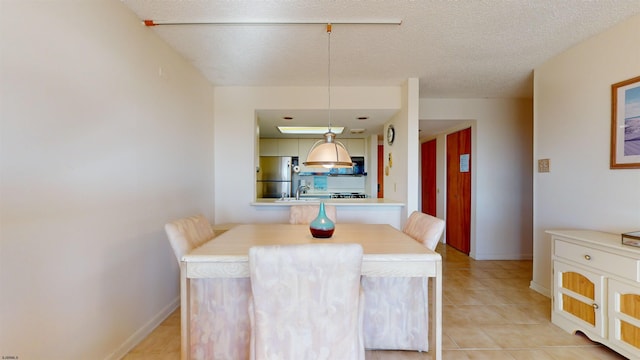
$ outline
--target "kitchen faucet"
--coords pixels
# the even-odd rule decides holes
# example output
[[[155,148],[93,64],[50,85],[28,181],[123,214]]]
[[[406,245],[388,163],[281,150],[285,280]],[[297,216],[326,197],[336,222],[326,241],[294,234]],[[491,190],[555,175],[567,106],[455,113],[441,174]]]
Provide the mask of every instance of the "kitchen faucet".
[[[296,200],[299,200],[300,198],[300,191],[302,188],[303,192],[305,192],[310,189],[309,188],[307,185],[301,185],[297,188],[296,193]]]

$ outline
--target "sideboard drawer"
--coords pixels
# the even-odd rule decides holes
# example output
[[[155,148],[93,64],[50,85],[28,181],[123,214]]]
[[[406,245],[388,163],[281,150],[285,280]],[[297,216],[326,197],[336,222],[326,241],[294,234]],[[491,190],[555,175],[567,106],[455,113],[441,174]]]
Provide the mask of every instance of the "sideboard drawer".
[[[623,278],[637,282],[640,281],[640,260],[589,248],[568,242],[556,239],[555,242],[555,256],[562,258],[593,268],[614,274]]]

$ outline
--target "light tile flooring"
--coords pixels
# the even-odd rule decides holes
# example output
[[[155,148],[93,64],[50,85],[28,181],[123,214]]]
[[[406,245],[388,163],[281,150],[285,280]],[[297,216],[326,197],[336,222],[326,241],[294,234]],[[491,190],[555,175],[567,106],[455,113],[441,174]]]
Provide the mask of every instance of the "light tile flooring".
[[[448,360],[468,359],[473,360],[489,359],[494,360],[534,360],[601,360],[608,359],[619,360],[625,358],[579,334],[575,335],[567,333],[550,323],[550,299],[528,289],[532,274],[532,261],[476,261],[448,246],[440,245],[437,250],[443,255],[443,299],[443,359]],[[180,314],[178,309],[123,359],[128,360],[151,359],[158,360],[175,360],[180,358]],[[432,359],[430,352],[396,351],[367,351],[366,360],[393,360]]]

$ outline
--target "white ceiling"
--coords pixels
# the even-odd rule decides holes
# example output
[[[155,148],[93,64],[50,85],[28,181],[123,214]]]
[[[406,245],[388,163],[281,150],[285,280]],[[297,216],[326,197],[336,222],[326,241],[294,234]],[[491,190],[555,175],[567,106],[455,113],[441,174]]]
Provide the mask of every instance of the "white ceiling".
[[[150,19],[159,22],[316,22],[320,25],[165,25],[150,28],[197,67],[214,86],[326,86],[328,82],[328,45],[325,22],[334,23],[331,35],[331,84],[337,86],[396,86],[411,78],[419,78],[420,98],[532,98],[532,70],[559,53],[633,15],[640,14],[640,0],[357,0],[122,0],[141,20]],[[332,112],[333,124],[350,127],[364,127],[354,116],[370,116],[367,133],[376,133],[391,114],[363,109],[360,113]],[[303,116],[284,110],[259,113],[260,120],[270,125],[285,116],[294,116],[298,122]],[[337,22],[376,22],[401,21],[401,25],[341,25]],[[319,119],[320,125],[327,125],[327,112],[306,112],[307,119]],[[270,130],[261,130],[262,136]]]

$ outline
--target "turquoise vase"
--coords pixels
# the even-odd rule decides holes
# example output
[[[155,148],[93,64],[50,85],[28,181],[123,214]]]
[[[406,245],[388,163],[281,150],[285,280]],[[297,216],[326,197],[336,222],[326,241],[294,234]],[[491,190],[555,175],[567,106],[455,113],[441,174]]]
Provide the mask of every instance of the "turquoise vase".
[[[320,202],[319,212],[317,217],[310,223],[310,231],[313,237],[318,238],[330,238],[335,230],[335,225],[333,221],[326,216],[324,202]]]

